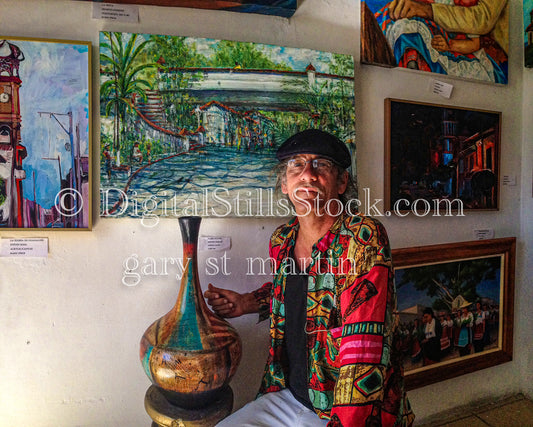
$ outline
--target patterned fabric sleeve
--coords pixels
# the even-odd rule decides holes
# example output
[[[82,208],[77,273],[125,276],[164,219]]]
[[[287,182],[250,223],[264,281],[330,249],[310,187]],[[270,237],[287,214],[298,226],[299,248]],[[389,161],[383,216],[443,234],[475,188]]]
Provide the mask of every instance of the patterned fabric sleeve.
[[[258,289],[252,292],[259,306],[259,318],[258,322],[264,321],[270,317],[270,307],[273,282],[267,282]],[[281,228],[280,226],[274,233],[269,244],[269,256],[272,263],[277,263],[277,256],[279,252],[279,246],[280,244],[278,235]],[[277,265],[271,265],[272,273],[277,269]]]
[[[272,286],[272,282],[268,282],[263,284],[260,288],[252,292],[259,306],[259,318],[258,322],[264,321],[269,318],[270,314],[270,305]]]
[[[355,263],[355,274],[348,275],[340,297],[342,328],[339,353],[340,363],[339,376],[335,386],[334,398],[329,427],[388,426],[403,425],[398,414],[403,411],[398,407],[401,400],[402,388],[400,373],[396,374],[390,364],[391,337],[393,328],[392,311],[395,304],[395,298],[389,245],[385,230],[379,223],[367,219],[355,233],[355,238],[351,239],[348,255]],[[395,386],[395,375],[399,383]],[[400,394],[395,396],[395,390]]]

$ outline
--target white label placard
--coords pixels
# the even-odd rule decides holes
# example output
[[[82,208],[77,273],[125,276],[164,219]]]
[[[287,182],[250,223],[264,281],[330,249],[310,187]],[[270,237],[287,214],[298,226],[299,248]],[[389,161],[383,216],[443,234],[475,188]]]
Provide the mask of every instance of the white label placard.
[[[493,239],[495,234],[493,229],[487,228],[489,229],[478,229],[474,230],[474,236],[475,240],[482,240]]]
[[[106,3],[93,3],[93,19],[102,19],[125,22],[134,23],[139,22],[139,10],[138,6],[132,5],[126,5]]]
[[[502,185],[511,186],[516,186],[516,175],[504,175],[502,179]]]
[[[24,238],[20,239],[6,238],[2,238],[1,241],[0,252],[0,256],[5,257],[48,257],[48,238]]]
[[[450,98],[453,89],[453,85],[439,81],[435,80],[432,81],[431,90],[432,92],[446,98]]]
[[[228,237],[203,236],[199,238],[199,251],[214,250],[223,250],[230,249],[231,245],[231,239],[232,238]]]

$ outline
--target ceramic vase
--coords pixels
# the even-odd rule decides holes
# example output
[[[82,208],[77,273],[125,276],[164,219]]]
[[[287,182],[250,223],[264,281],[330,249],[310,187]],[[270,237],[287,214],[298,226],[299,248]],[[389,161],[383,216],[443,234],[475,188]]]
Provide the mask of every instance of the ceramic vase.
[[[171,404],[184,408],[201,408],[220,398],[221,393],[228,393],[228,384],[235,372],[240,361],[242,347],[238,334],[230,324],[209,309],[203,297],[198,276],[197,249],[198,235],[201,221],[201,217],[181,217],[179,221],[182,237],[184,270],[176,303],[169,312],[151,324],[143,335],[140,345],[140,358],[147,376]]]

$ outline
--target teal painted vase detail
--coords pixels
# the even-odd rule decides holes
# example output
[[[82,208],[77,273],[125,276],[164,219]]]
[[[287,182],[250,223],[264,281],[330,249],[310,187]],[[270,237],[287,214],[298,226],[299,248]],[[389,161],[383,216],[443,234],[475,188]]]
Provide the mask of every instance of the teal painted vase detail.
[[[209,309],[203,297],[198,276],[197,253],[197,240],[201,221],[201,217],[183,217],[179,219],[183,244],[183,265],[185,266],[176,303],[169,312],[151,324],[145,332],[140,342],[140,358],[145,372],[155,386],[159,387],[165,396],[171,403],[186,408],[196,408],[204,406],[218,397],[220,393],[227,392],[227,385],[234,374],[240,361],[242,349],[240,338],[234,328],[227,322]]]

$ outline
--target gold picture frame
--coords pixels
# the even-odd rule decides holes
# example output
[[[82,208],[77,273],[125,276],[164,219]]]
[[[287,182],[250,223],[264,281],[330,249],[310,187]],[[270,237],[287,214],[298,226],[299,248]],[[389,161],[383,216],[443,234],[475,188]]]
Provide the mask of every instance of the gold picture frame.
[[[26,38],[0,37],[0,92],[5,100],[0,99],[0,229],[92,230],[92,181],[92,112],[91,67],[92,43],[84,41]]]

